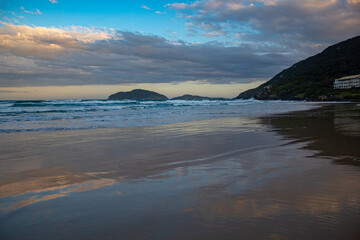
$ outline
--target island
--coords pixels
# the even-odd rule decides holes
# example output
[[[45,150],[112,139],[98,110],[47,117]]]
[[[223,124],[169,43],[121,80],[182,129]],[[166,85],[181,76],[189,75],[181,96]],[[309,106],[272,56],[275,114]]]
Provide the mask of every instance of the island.
[[[168,100],[168,98],[164,95],[157,93],[153,91],[146,90],[140,89],[134,89],[134,90],[127,92],[118,92],[109,96],[108,99],[109,100]]]
[[[351,78],[355,79],[360,73],[360,35],[342,42],[338,43],[327,48],[322,52],[297,63],[279,73],[270,80],[256,88],[245,91],[238,95],[235,99],[245,99],[254,98],[260,100],[296,100],[319,101],[360,101],[360,88],[356,87],[340,88],[335,84],[337,80],[347,79]]]
[[[185,94],[185,95],[172,98],[171,100],[225,100],[225,98],[214,98],[201,96],[195,95]]]

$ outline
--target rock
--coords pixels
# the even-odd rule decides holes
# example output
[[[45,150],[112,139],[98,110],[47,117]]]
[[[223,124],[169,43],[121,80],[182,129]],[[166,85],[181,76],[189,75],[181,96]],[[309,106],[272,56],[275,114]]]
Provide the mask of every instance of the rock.
[[[173,98],[171,99],[174,100],[225,100],[225,98],[213,98],[201,96],[186,94],[185,95]]]
[[[151,91],[140,89],[135,89],[129,92],[120,92],[113,94],[108,97],[108,100],[167,100],[169,99],[165,96],[161,94]]]

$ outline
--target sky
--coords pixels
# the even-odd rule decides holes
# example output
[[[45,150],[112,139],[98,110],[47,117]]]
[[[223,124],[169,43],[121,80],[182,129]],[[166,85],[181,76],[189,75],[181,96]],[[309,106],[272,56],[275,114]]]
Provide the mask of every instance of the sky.
[[[360,35],[360,0],[198,0],[194,1],[148,0],[117,1],[65,0],[0,0],[0,99],[78,99],[105,98],[112,93],[140,88],[156,91],[171,97],[187,94],[195,94],[216,97],[234,97],[244,90],[255,87],[268,80],[282,70],[301,60],[320,52],[332,44]]]

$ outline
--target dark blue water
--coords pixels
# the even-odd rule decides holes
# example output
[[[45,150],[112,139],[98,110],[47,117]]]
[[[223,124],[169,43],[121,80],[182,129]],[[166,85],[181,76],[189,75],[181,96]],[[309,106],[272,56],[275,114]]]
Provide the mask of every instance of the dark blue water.
[[[312,103],[298,102],[243,100],[215,100],[193,101],[176,100],[160,101],[150,101],[120,100],[115,101],[103,100],[36,100],[34,101],[0,101],[0,132],[45,131],[79,129],[104,128],[110,128],[143,126],[158,125],[217,118],[243,116],[254,116],[298,110],[304,110],[309,108],[314,105]]]

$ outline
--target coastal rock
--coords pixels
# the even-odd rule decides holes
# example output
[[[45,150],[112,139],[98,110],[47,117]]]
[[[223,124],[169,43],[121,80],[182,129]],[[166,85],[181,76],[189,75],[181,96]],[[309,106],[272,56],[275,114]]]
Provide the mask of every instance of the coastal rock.
[[[257,93],[256,92],[255,98],[259,100],[278,100],[279,98],[276,94],[271,91],[271,86],[268,86],[266,87],[261,91]]]
[[[185,95],[173,98],[171,99],[174,100],[225,100],[225,98],[213,98],[201,96],[195,95],[185,94]]]
[[[127,92],[120,92],[113,94],[108,97],[108,100],[167,100],[169,99],[165,96],[161,94],[151,91],[140,89],[134,89],[134,90]]]

